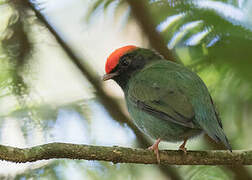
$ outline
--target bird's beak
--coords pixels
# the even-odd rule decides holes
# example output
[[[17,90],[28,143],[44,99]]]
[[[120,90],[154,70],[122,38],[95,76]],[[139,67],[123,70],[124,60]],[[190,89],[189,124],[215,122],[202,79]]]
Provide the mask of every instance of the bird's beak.
[[[114,72],[114,73],[105,74],[102,79],[104,81],[108,80],[113,78],[113,77],[118,75],[118,72]]]

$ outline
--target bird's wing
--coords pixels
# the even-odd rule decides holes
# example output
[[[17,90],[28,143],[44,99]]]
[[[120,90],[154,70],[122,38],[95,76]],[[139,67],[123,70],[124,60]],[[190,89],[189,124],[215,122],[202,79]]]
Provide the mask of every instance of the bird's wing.
[[[211,96],[210,95],[211,104],[213,105],[215,114],[216,116],[216,118],[220,127],[223,128],[223,126],[218,112],[213,101]]]
[[[128,97],[131,102],[136,106],[142,110],[150,114],[159,118],[173,122],[191,128],[195,127],[193,121],[194,115],[194,110],[192,105],[183,91],[185,90],[179,88],[176,81],[170,76],[175,72],[171,72],[171,73],[164,68],[149,68],[139,73],[133,78],[131,78],[129,87],[128,92]]]

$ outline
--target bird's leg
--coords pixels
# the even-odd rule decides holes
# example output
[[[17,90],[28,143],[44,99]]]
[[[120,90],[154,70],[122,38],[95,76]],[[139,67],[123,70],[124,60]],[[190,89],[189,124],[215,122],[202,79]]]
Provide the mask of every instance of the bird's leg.
[[[182,150],[186,155],[187,149],[185,147],[186,143],[188,139],[189,138],[185,138],[183,143],[180,145],[179,150]]]
[[[152,146],[148,147],[149,150],[153,150],[157,157],[157,160],[160,165],[160,161],[159,150],[158,146],[161,140],[159,137],[154,143]]]

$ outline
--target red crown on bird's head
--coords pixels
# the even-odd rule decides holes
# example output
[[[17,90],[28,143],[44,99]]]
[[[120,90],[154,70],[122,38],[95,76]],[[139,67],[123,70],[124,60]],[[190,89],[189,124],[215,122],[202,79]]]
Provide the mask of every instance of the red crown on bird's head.
[[[113,52],[110,55],[107,59],[105,67],[105,70],[107,74],[111,72],[117,65],[119,62],[120,57],[124,55],[124,54],[137,48],[136,46],[132,45],[127,45],[129,46],[125,46],[117,49]]]

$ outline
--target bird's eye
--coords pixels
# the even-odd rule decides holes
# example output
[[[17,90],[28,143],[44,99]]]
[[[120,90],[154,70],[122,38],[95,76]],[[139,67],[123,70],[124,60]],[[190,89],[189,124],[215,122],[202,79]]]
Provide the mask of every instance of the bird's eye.
[[[121,65],[125,67],[129,65],[130,63],[128,59],[129,58],[127,58],[123,59],[123,60],[121,64]]]

